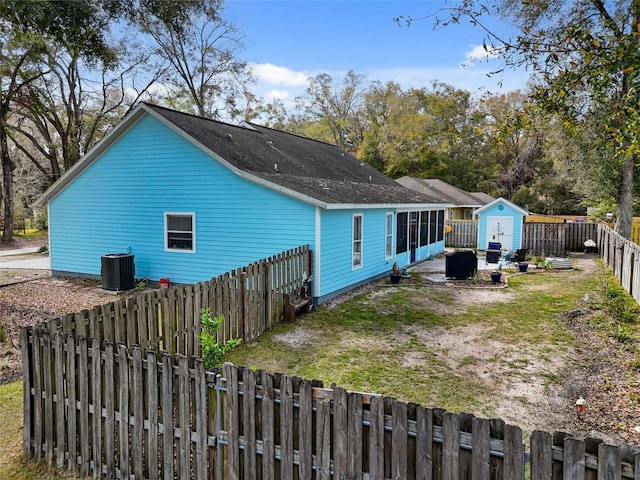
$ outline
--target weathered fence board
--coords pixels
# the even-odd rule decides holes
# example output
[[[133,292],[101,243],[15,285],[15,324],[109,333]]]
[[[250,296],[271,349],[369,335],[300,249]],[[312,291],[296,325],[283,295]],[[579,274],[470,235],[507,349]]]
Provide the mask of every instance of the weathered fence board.
[[[185,478],[202,479],[279,478],[283,480],[317,478],[422,479],[525,479],[525,449],[521,429],[498,420],[486,420],[400,402],[391,398],[322,387],[321,383],[225,365],[222,376],[205,370],[201,359],[153,351],[73,337],[57,332],[52,337],[37,328],[24,328],[21,338],[25,373],[25,405],[34,410],[40,404],[38,416],[26,411],[24,453],[56,466],[68,465],[70,470],[98,478]],[[533,433],[529,458],[531,480],[564,478],[607,479],[637,479],[640,449],[626,446],[614,447],[597,440],[578,440],[564,434]]]
[[[604,261],[618,279],[622,287],[640,304],[640,246],[622,237],[606,225],[598,225],[597,243],[599,251]]]
[[[450,219],[445,221],[445,225],[451,227],[451,231],[445,234],[445,244],[450,247],[465,248],[474,248],[477,246],[478,238],[478,224],[477,220],[452,220]]]
[[[80,337],[95,339],[101,343],[112,342],[129,346],[138,345],[145,348],[191,356],[200,355],[201,309],[209,307],[212,315],[225,317],[218,334],[218,342],[223,343],[233,338],[239,338],[245,342],[256,338],[282,320],[283,296],[300,288],[307,277],[311,275],[311,251],[305,246],[290,250],[271,258],[258,261],[244,268],[223,275],[209,281],[193,285],[182,285],[143,294],[49,321],[43,326],[52,334],[58,331]],[[275,277],[271,274],[273,270],[278,271]]]

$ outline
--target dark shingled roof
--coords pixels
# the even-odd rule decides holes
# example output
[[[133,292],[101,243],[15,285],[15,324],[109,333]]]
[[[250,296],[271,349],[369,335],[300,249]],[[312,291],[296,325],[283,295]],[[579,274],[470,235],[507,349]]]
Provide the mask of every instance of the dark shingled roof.
[[[379,171],[342,150],[336,146],[253,124],[237,126],[179,112],[155,105],[145,104],[152,111],[236,168],[254,176],[328,204],[413,204],[442,203],[441,199],[405,188]]]
[[[438,179],[424,179],[405,176],[395,180],[400,184],[408,188],[434,197],[438,199],[442,202],[450,203],[454,206],[481,207],[495,199],[487,194],[479,192],[470,193]]]

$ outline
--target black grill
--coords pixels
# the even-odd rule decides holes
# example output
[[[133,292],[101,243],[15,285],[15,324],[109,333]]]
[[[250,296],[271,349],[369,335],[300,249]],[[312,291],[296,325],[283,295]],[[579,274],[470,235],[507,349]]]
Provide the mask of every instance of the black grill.
[[[457,251],[446,255],[445,260],[445,275],[447,278],[460,279],[466,279],[474,276],[477,271],[477,258],[475,252],[468,250],[464,250],[462,251]]]

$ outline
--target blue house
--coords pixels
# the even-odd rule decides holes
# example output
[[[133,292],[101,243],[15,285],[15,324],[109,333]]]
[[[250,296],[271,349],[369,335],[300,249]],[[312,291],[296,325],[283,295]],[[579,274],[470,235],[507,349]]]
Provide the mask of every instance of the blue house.
[[[502,249],[511,250],[516,250],[522,247],[522,237],[524,218],[529,212],[501,197],[488,203],[474,212],[474,216],[478,218],[478,239],[477,246],[478,250],[486,250],[490,242],[501,243]]]
[[[156,281],[164,277],[176,283],[200,282],[247,264],[308,243],[313,253],[313,295],[320,302],[354,287],[388,274],[395,261],[401,268],[444,251],[444,212],[446,205],[422,193],[406,189],[378,171],[335,146],[253,124],[236,126],[175,111],[141,102],[113,130],[37,200],[36,206],[48,206],[51,268],[54,275],[100,278],[102,256],[116,252],[130,252],[135,258],[135,276]]]

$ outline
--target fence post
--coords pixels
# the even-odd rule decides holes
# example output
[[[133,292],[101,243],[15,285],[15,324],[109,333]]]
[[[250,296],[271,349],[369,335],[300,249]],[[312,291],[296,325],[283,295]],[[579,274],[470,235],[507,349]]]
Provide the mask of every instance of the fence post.
[[[622,478],[622,472],[619,448],[602,443],[598,447],[598,480],[618,480]]]
[[[271,328],[272,324],[273,293],[272,277],[272,273],[271,262],[265,262],[264,265],[264,281],[265,289],[264,287],[265,303],[265,315],[263,327],[263,331]]]
[[[31,456],[33,452],[32,443],[32,436],[33,420],[32,415],[33,411],[32,406],[31,381],[32,380],[31,353],[30,343],[32,327],[25,327],[21,329],[20,338],[21,353],[22,359],[23,381],[23,455],[27,457]]]
[[[568,436],[564,441],[563,478],[575,480],[585,480],[585,442]]]
[[[249,318],[248,318],[250,310],[248,307],[247,276],[247,271],[244,267],[240,272],[239,279],[240,284],[239,299],[239,307],[238,318],[240,322],[238,329],[241,336],[242,343],[247,343],[247,327],[249,324]]]

